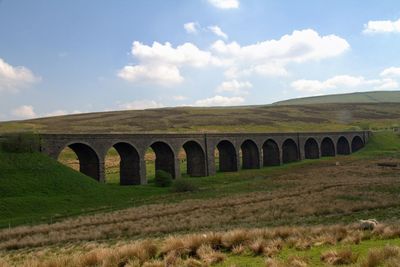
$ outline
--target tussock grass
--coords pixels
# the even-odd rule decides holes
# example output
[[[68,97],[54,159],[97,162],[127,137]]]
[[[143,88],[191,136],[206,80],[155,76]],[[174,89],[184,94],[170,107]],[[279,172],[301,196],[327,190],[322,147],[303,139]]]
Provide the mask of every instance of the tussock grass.
[[[349,237],[353,235],[361,235],[361,240],[377,240],[385,238],[382,231],[360,231],[358,224],[346,225],[321,226],[313,227],[290,227],[239,229],[222,232],[209,232],[201,234],[195,234],[172,236],[166,238],[150,239],[139,241],[128,241],[108,244],[104,243],[95,243],[86,246],[78,243],[74,246],[59,247],[48,250],[44,248],[40,249],[15,251],[9,254],[0,251],[0,256],[4,256],[3,266],[18,264],[24,266],[58,266],[63,267],[108,266],[209,266],[222,263],[233,254],[265,258],[265,266],[296,266],[300,267],[313,266],[312,262],[306,255],[296,254],[284,258],[280,256],[283,251],[293,249],[293,241],[310,244],[305,250],[321,247],[321,240],[325,239],[329,240],[326,244],[332,241],[334,245],[324,245],[320,257],[320,262],[332,265],[349,265],[358,263],[362,266],[380,266],[384,263],[393,265],[400,262],[400,247],[387,246],[382,249],[372,249],[360,260],[359,253],[353,252],[350,248],[342,249],[326,249],[349,245],[356,246],[361,243],[348,244]],[[396,229],[396,224],[382,224],[383,229]]]

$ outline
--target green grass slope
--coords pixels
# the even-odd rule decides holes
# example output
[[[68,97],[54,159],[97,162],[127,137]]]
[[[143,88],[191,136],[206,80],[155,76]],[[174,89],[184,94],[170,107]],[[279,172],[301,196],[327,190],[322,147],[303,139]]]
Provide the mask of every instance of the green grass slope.
[[[311,97],[300,98],[281,101],[274,103],[274,105],[304,105],[313,104],[336,103],[400,103],[400,91],[375,91],[373,92],[360,92],[344,94],[336,94],[319,96]]]

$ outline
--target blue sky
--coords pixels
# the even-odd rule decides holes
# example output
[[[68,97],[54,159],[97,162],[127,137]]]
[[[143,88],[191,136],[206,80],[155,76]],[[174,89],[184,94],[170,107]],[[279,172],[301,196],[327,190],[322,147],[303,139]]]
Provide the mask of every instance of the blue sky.
[[[0,121],[84,112],[190,105],[197,106],[268,104],[280,100],[297,97],[335,93],[376,90],[400,90],[400,1],[316,1],[206,0],[112,1],[90,0],[84,1],[0,0]]]

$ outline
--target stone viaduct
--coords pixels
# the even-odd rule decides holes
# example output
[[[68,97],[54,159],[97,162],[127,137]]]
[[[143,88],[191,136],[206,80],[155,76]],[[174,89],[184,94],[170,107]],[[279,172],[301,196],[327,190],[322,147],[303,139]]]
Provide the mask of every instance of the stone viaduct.
[[[218,150],[219,159],[218,166],[220,171],[237,171],[241,168],[246,169],[252,169],[283,164],[304,159],[314,159],[327,156],[346,155],[361,149],[368,140],[370,135],[369,131],[356,131],[352,132],[312,132],[290,133],[216,133],[182,134],[41,134],[41,151],[46,154],[56,159],[64,148],[69,147],[76,153],[79,160],[81,172],[101,182],[105,180],[104,166],[105,156],[110,148],[114,147],[120,155],[120,181],[121,185],[146,184],[146,166],[144,156],[150,146],[156,154],[155,166],[156,170],[164,170],[172,174],[174,178],[180,177],[180,162],[178,158],[179,151],[183,148],[186,153],[187,174],[191,176],[205,176],[214,175],[217,169],[215,151]]]

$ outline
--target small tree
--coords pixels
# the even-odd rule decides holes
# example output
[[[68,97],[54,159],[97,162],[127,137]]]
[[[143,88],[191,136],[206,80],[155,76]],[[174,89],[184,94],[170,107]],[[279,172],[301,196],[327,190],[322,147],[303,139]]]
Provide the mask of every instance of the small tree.
[[[172,181],[172,175],[169,173],[163,170],[157,170],[155,174],[155,185],[161,187],[167,187],[171,185]]]

